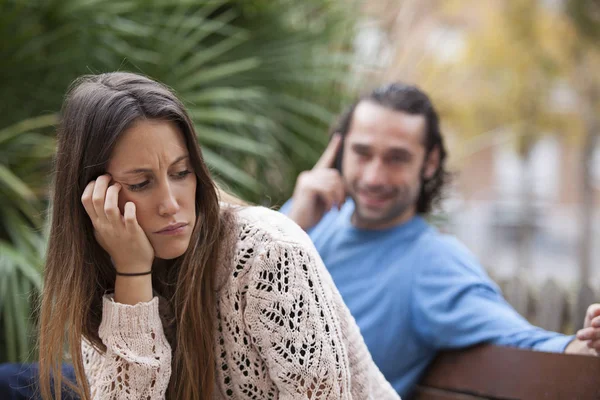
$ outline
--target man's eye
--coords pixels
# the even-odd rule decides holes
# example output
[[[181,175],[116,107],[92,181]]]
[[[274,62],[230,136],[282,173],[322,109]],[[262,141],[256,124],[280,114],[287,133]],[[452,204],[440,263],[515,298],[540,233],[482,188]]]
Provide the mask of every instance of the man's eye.
[[[397,155],[389,158],[389,162],[394,163],[403,163],[410,162],[412,158],[408,155]]]
[[[175,175],[176,179],[183,179],[189,175],[190,173],[191,175],[191,171],[187,170],[179,172]]]
[[[129,189],[132,191],[137,191],[141,190],[149,184],[149,181],[147,180],[138,184],[128,185]]]

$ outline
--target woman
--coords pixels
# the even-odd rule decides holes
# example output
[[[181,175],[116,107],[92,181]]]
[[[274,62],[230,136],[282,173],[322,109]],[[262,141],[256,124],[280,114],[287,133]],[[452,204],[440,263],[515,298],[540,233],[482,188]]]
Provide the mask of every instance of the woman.
[[[41,394],[50,399],[50,374],[55,374],[56,387],[60,387],[60,366],[66,336],[82,398],[259,399],[385,399],[398,397],[371,360],[358,330],[312,244],[301,229],[277,213],[264,208],[235,206],[219,202],[218,192],[201,155],[193,126],[181,102],[166,87],[145,77],[127,73],[113,73],[79,78],[66,98],[59,127],[52,218],[41,313],[40,351]]]

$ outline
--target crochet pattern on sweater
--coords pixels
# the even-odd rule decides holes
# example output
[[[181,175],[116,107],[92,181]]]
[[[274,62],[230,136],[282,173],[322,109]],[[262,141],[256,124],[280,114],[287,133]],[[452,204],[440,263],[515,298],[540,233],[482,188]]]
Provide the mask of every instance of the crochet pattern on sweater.
[[[214,399],[264,399],[395,399],[399,397],[374,364],[354,320],[347,309],[309,238],[298,226],[279,213],[260,207],[245,207],[237,212],[238,235],[232,265],[224,266],[225,284],[218,289],[215,328],[216,377]],[[115,303],[109,295],[103,300],[103,312],[99,335],[107,349],[103,355],[84,341],[82,346],[85,369],[94,399],[164,399],[171,373],[171,349],[165,337],[158,309],[159,298],[132,306]]]

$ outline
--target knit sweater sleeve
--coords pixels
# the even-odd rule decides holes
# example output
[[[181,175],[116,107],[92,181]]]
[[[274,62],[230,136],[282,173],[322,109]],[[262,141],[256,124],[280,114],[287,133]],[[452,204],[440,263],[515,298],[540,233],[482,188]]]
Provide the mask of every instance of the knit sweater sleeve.
[[[281,400],[298,399],[352,399],[348,353],[342,334],[340,319],[334,301],[334,288],[322,275],[313,252],[299,244],[283,242],[273,242],[267,246],[254,263],[246,294],[245,323],[255,346],[267,366],[269,375],[276,386]]]
[[[99,335],[107,350],[103,355],[84,341],[82,345],[84,365],[92,396],[94,400],[113,399],[164,399],[171,372],[171,348],[164,334],[158,308],[158,298],[154,297],[151,301],[132,306],[114,302],[108,295],[103,298],[103,312]]]

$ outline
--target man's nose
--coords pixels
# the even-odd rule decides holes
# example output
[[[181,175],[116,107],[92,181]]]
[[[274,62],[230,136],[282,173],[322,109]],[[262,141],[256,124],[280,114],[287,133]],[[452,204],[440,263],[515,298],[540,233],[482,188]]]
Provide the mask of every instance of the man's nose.
[[[376,186],[380,185],[385,184],[385,178],[386,172],[383,163],[379,160],[375,159],[370,162],[364,166],[363,175],[363,183],[370,186]]]

